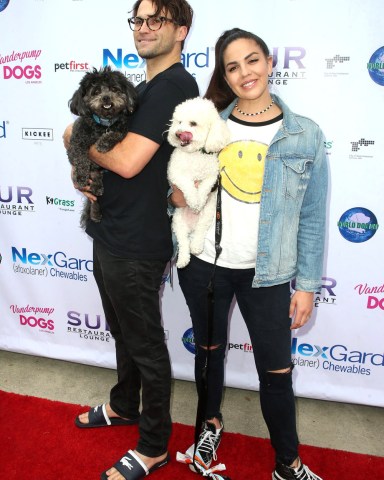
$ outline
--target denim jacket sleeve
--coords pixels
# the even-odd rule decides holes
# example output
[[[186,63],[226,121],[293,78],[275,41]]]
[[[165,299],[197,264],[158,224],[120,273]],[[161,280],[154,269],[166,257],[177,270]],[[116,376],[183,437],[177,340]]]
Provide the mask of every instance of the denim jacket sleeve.
[[[304,197],[300,213],[297,243],[297,263],[296,290],[314,292],[321,288],[321,281],[323,264],[326,224],[327,197],[328,179],[328,168],[327,164],[324,140],[324,136],[320,128],[316,128],[316,155],[314,161],[310,179]]]

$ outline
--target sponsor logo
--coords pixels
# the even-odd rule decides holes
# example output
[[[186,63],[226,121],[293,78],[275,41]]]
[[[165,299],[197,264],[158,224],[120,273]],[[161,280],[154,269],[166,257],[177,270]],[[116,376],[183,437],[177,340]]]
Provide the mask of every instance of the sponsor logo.
[[[17,305],[11,305],[10,309],[12,313],[17,315],[21,326],[34,329],[37,329],[41,332],[50,333],[54,333],[55,326],[54,321],[51,317],[55,309],[51,307],[35,307],[28,304],[27,306],[21,307]]]
[[[11,0],[0,0],[0,13],[6,9],[9,4],[9,1]]]
[[[4,140],[7,136],[6,133],[6,126],[10,123],[7,121],[4,121],[0,122],[0,139],[4,138]]]
[[[33,252],[28,252],[26,248],[19,249],[12,246],[12,257],[14,273],[39,276],[52,277],[86,282],[89,278],[83,272],[93,272],[93,261],[74,257],[69,257],[66,253],[59,251],[53,254],[49,254]]]
[[[35,212],[35,207],[32,198],[33,190],[29,187],[13,186],[1,187],[0,185],[0,213],[5,215],[20,216],[24,213],[29,212]]]
[[[91,315],[87,313],[83,313],[72,310],[67,313],[67,333],[78,336],[80,339],[88,341],[109,343],[112,338],[109,326],[103,315]]]
[[[314,307],[318,307],[323,304],[328,305],[336,305],[336,299],[335,288],[338,282],[334,279],[329,277],[322,277],[322,284],[321,289],[317,292],[315,292],[314,299]],[[291,289],[294,290],[296,289],[296,281],[294,278],[291,282]]]
[[[54,66],[54,70],[55,74],[58,70],[64,70],[72,72],[77,72],[84,73],[90,70],[90,65],[86,62],[81,63],[74,60],[71,60],[71,61],[63,63],[55,63]]]
[[[369,286],[367,283],[363,284],[362,283],[355,286],[354,290],[361,296],[365,295],[367,299],[367,303],[366,308],[369,309],[375,309],[380,308],[378,309],[384,310],[384,284],[377,286]]]
[[[306,80],[306,68],[303,62],[303,60],[306,54],[306,50],[302,47],[275,47],[272,54],[273,60],[273,71],[269,78],[269,84],[282,85],[287,85],[289,80]]]
[[[379,85],[384,86],[384,46],[382,46],[373,53],[367,65],[368,72],[371,78],[375,83]]]
[[[253,353],[253,349],[252,345],[248,343],[240,344],[229,343],[228,346],[228,350],[234,349],[236,350],[240,350],[245,353]]]
[[[348,56],[341,56],[340,54],[336,54],[336,55],[330,58],[326,58],[325,60],[326,64],[326,70],[327,70],[324,74],[325,77],[335,77],[343,75],[349,75],[349,72],[341,72],[340,69],[341,67],[345,67],[345,64],[350,61],[350,57]]]
[[[367,140],[364,138],[362,138],[357,141],[354,141],[350,142],[351,146],[351,151],[354,153],[349,155],[349,158],[352,159],[373,158],[373,155],[364,155],[360,152],[363,151],[369,151],[371,146],[375,144],[375,140]]]
[[[57,206],[59,210],[65,211],[69,211],[74,212],[75,200],[67,200],[46,196],[46,204],[52,206]]]
[[[356,207],[350,209],[343,213],[337,225],[342,236],[347,240],[354,243],[361,243],[370,240],[378,230],[379,226],[376,216],[368,209],[360,207]]]
[[[184,346],[190,353],[195,354],[196,354],[195,342],[193,328],[188,328],[183,335],[182,340]]]
[[[33,83],[42,83],[40,79],[42,75],[40,65],[31,65],[32,61],[37,61],[41,54],[41,50],[30,50],[28,51],[16,52],[14,51],[10,54],[4,56],[0,55],[0,63],[2,65],[3,78],[6,80],[14,79],[18,80],[25,79],[26,83],[32,84]],[[17,61],[18,64],[7,65]]]
[[[371,375],[371,367],[384,367],[384,355],[380,353],[365,352],[357,350],[350,350],[346,345],[338,344],[331,346],[323,346],[307,343],[299,343],[298,338],[294,337],[292,340],[291,354],[295,357],[293,363],[300,366],[315,368],[321,367],[326,370],[343,374],[348,374]]]
[[[325,141],[324,144],[324,148],[326,149],[326,153],[327,155],[331,155],[332,154],[333,142],[334,141]]]
[[[52,141],[54,140],[53,135],[53,129],[41,128],[34,128],[36,129],[28,128],[22,128],[22,139],[25,140],[33,140]]]

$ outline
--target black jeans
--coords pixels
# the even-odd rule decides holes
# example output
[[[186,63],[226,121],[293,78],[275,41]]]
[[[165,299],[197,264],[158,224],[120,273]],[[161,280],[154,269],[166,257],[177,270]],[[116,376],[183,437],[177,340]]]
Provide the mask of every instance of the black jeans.
[[[221,417],[220,410],[224,380],[224,365],[227,342],[228,317],[231,304],[235,295],[249,333],[252,344],[254,357],[260,383],[260,399],[262,412],[270,434],[272,445],[275,449],[277,461],[290,465],[298,455],[298,439],[296,429],[295,403],[292,385],[292,371],[284,374],[270,373],[276,370],[291,369],[291,321],[289,317],[290,293],[289,283],[263,288],[252,288],[254,269],[245,270],[216,267],[214,286],[214,314],[212,331],[211,346],[219,347],[209,351],[209,364],[207,386],[208,394],[206,418]],[[192,256],[191,261],[185,268],[178,270],[179,282],[189,308],[193,325],[196,349],[195,366],[195,375],[198,391],[202,381],[201,374],[207,355],[207,338],[207,287],[213,271],[213,265]]]
[[[142,410],[139,423],[140,437],[136,449],[139,453],[151,457],[159,456],[166,452],[171,431],[170,404],[171,372],[170,361],[163,330],[159,306],[159,290],[166,262],[160,261],[137,261],[119,257],[111,254],[99,242],[94,242],[94,276],[99,289],[105,315],[115,342],[118,382],[110,391],[110,407],[120,416],[131,419],[139,417],[140,387],[142,391]]]

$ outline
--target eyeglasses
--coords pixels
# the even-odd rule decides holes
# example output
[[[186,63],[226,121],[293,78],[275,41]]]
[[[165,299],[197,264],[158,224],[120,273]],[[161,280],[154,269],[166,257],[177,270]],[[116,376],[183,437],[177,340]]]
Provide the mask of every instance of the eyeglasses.
[[[140,17],[133,17],[128,19],[129,25],[132,31],[139,31],[146,21],[147,26],[150,30],[155,31],[159,30],[165,22],[171,22],[177,25],[177,22],[172,19],[163,16],[161,17],[150,17],[144,19]]]

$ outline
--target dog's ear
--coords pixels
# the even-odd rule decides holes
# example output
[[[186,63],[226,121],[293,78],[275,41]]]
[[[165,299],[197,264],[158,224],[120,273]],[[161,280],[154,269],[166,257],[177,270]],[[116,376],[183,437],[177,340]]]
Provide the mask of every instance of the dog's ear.
[[[126,86],[126,90],[125,92],[127,100],[127,108],[128,114],[132,114],[136,109],[138,104],[138,94],[133,84],[129,82],[127,82]]]
[[[88,110],[84,101],[84,97],[85,93],[82,88],[79,88],[74,94],[72,98],[70,99],[68,103],[71,113],[78,116],[85,116],[88,114]]]
[[[219,117],[213,122],[211,124],[207,137],[205,145],[205,150],[209,153],[219,152],[225,146],[229,143],[230,137],[228,127],[225,121]]]

